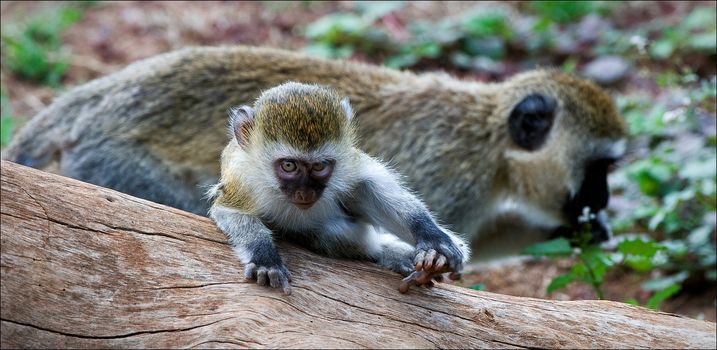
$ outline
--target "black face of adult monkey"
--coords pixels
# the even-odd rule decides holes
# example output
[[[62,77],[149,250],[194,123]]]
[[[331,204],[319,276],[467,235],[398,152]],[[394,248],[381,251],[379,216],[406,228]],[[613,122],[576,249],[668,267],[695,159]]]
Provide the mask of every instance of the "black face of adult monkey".
[[[202,192],[219,179],[219,154],[225,145],[226,113],[228,107],[252,103],[264,90],[290,80],[327,85],[349,98],[356,111],[360,148],[391,163],[441,220],[454,230],[465,233],[472,242],[475,258],[486,258],[519,250],[522,246],[545,238],[561,227],[574,227],[585,206],[598,215],[594,221],[595,238],[604,238],[607,231],[602,211],[607,203],[606,167],[623,153],[625,126],[608,95],[593,84],[553,70],[540,70],[519,74],[502,83],[491,84],[463,81],[439,74],[415,74],[350,62],[320,60],[282,50],[238,47],[187,49],[142,60],[113,75],[87,83],[64,94],[43,111],[18,134],[6,152],[5,158],[38,168],[57,158],[61,174],[204,215],[210,207]]]

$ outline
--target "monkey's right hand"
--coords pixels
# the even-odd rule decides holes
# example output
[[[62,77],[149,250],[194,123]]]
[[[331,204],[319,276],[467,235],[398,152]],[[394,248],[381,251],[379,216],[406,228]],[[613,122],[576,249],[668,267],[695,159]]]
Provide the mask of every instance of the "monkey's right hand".
[[[402,280],[399,290],[402,293],[406,293],[412,285],[424,285],[428,287],[433,286],[433,281],[442,281],[444,273],[449,273],[448,278],[452,280],[457,280],[461,278],[463,266],[462,262],[463,254],[457,247],[452,247],[447,253],[444,248],[440,253],[438,250],[424,247],[419,247],[416,251],[416,255],[414,259],[415,271]],[[454,259],[449,259],[447,255],[452,257]]]
[[[257,284],[264,286],[268,285],[273,288],[281,288],[284,294],[289,295],[291,294],[292,290],[289,284],[291,281],[291,274],[283,263],[270,265],[268,264],[258,264],[252,261],[245,266],[245,278],[249,280],[256,280]]]
[[[453,280],[458,280],[461,276],[463,268],[463,264],[464,254],[462,250],[447,237],[444,239],[440,239],[436,242],[419,243],[417,246],[414,260],[415,270],[417,272],[422,270],[430,274],[438,274],[447,272],[451,272],[449,278]]]

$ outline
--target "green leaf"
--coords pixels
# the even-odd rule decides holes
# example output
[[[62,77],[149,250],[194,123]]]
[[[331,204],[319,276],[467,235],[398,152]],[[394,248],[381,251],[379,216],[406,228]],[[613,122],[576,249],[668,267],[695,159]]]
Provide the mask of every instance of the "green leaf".
[[[503,13],[497,12],[491,13],[482,13],[465,19],[462,24],[463,29],[469,34],[476,37],[497,36],[506,39],[510,39],[513,34],[511,28],[508,24],[506,16]]]
[[[382,17],[395,10],[402,8],[404,5],[404,1],[371,1],[369,2],[361,2],[357,3],[356,7],[358,11],[362,13],[367,20],[372,22]]]
[[[656,293],[651,297],[647,300],[646,307],[657,310],[662,302],[663,301],[679,292],[681,289],[681,285],[672,285]]]
[[[685,30],[698,30],[708,28],[715,28],[716,16],[714,8],[701,6],[702,7],[697,7],[681,22],[680,27]]]
[[[571,269],[571,273],[575,275],[575,276],[584,280],[589,277],[589,271],[587,266],[583,263],[578,263],[574,265],[573,265]]]
[[[661,39],[656,41],[650,45],[650,53],[653,58],[658,59],[666,59],[671,56],[675,49],[675,45],[672,40],[666,39]]]
[[[563,274],[555,277],[551,282],[547,288],[547,293],[552,294],[555,290],[562,289],[575,280],[578,277],[571,273],[566,273],[568,274]]]
[[[679,172],[679,175],[684,178],[695,179],[714,179],[717,174],[717,167],[714,165],[717,164],[717,158],[714,154],[706,159],[702,160],[697,160],[689,162],[682,167]]]
[[[700,247],[705,245],[710,244],[710,236],[714,229],[714,227],[710,225],[703,225],[691,231],[687,238],[687,242],[690,247]]]
[[[629,255],[641,256],[648,257],[653,257],[657,251],[665,249],[656,242],[652,240],[630,239],[632,240],[624,240],[618,244],[617,250],[624,254]]]
[[[589,13],[597,10],[596,6],[593,2],[587,1],[534,1],[529,3],[532,10],[541,17],[560,23],[567,23],[577,21],[583,16]]]
[[[552,240],[535,244],[524,249],[523,254],[535,256],[547,256],[551,257],[568,256],[572,254],[573,250],[568,240],[564,238],[558,238]]]
[[[594,246],[585,247],[583,251],[580,255],[581,258],[590,269],[592,273],[590,276],[590,282],[598,283],[602,283],[604,274],[607,272],[608,268],[614,265],[614,263],[608,254],[602,251],[599,246],[593,245]]]
[[[415,55],[411,54],[400,54],[393,56],[389,57],[383,62],[387,67],[396,68],[400,68],[412,66],[414,64],[419,60]]]
[[[641,289],[648,291],[657,291],[666,289],[673,285],[678,285],[682,283],[690,274],[686,271],[681,271],[681,272],[668,276],[651,279],[641,283]]]
[[[303,49],[307,54],[319,57],[332,59],[337,58],[342,58],[349,57],[353,52],[353,47],[349,46],[339,47],[335,47],[331,45],[323,43],[315,43],[311,44]]]
[[[8,96],[4,90],[0,90],[0,107],[1,111],[0,126],[0,144],[5,147],[9,142],[12,136],[15,125],[14,126],[15,121],[11,116],[11,109]]]
[[[357,15],[350,13],[338,13],[323,17],[307,26],[305,34],[308,38],[328,43],[341,43],[345,36],[358,36],[365,32],[369,25],[364,19]]]
[[[486,56],[495,59],[500,59],[506,54],[505,41],[496,37],[488,37],[484,38],[468,38],[463,41],[463,50],[467,53],[474,56]]]
[[[702,51],[710,53],[714,53],[717,49],[717,32],[710,33],[704,33],[696,34],[690,37],[689,42],[689,46],[695,50]]]
[[[623,302],[630,305],[639,306],[639,302],[634,298],[631,298],[627,299]]]
[[[476,284],[469,287],[471,289],[481,291],[479,290],[484,290],[486,286],[485,285],[484,283],[478,283],[480,284]]]
[[[651,270],[654,266],[651,259],[649,258],[638,256],[628,256],[625,260],[625,264],[629,267],[637,271],[645,272]]]
[[[8,145],[12,136],[15,126],[15,122],[11,117],[7,117],[3,116],[0,120],[0,145],[4,146]]]

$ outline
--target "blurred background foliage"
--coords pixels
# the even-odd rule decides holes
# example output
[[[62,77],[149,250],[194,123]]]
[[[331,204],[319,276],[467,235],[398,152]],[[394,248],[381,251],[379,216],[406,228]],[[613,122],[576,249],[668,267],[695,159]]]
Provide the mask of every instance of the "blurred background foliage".
[[[572,248],[565,238],[532,246],[524,252],[539,259],[538,276],[549,275],[541,294],[527,289],[516,291],[491,279],[492,274],[479,271],[465,279],[475,289],[542,297],[578,298],[608,298],[656,308],[669,297],[701,295],[710,311],[699,308],[682,312],[714,320],[716,265],[715,240],[717,221],[717,163],[715,129],[717,30],[714,2],[626,2],[622,1],[458,2],[208,2],[204,3],[120,2],[94,2],[24,3],[2,2],[2,146],[7,145],[14,131],[65,88],[112,72],[137,59],[186,46],[241,44],[283,47],[326,58],[343,58],[416,71],[442,70],[469,80],[497,81],[520,71],[542,66],[552,66],[590,78],[609,89],[629,127],[631,137],[628,154],[610,178],[613,193],[610,206],[615,239],[597,248],[576,237],[579,248]],[[640,288],[624,288],[627,283],[637,284]],[[579,288],[587,285],[591,293]]]

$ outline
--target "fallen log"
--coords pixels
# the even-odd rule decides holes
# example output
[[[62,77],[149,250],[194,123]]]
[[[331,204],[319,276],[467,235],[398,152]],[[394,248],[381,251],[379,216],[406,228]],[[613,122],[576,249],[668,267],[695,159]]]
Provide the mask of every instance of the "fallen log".
[[[610,301],[555,301],[506,296],[441,283],[432,289],[415,288],[404,295],[396,291],[401,277],[372,264],[325,258],[285,243],[279,246],[294,277],[292,296],[244,281],[241,264],[226,243],[225,238],[209,219],[103,188],[3,161],[1,181],[1,326],[0,345],[4,348],[26,347],[75,348],[215,347],[388,348],[495,348],[516,347],[561,348],[715,348],[715,324]]]

